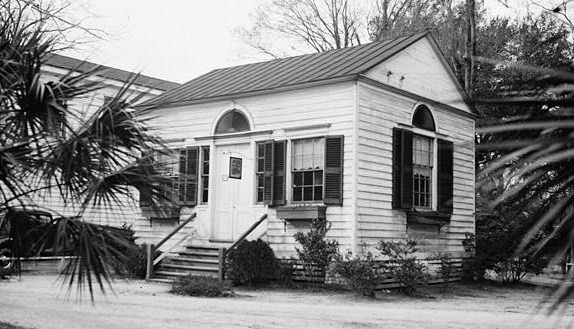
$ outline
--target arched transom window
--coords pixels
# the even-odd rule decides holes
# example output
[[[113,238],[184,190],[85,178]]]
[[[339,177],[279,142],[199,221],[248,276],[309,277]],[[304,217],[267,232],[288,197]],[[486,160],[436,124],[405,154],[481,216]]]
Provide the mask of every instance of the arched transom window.
[[[425,105],[421,105],[416,108],[413,118],[413,123],[412,121],[413,126],[419,128],[431,131],[436,131],[435,123],[431,112],[429,108]]]
[[[415,207],[426,208],[431,208],[433,204],[433,173],[435,165],[435,138],[414,134],[412,142],[413,144],[413,204]],[[412,126],[422,129],[434,132],[436,128],[432,114],[427,106],[421,105],[416,108],[413,118]]]
[[[247,119],[244,114],[237,110],[232,110],[223,115],[217,124],[215,131],[215,134],[235,133],[236,132],[249,131],[250,129],[249,121]]]

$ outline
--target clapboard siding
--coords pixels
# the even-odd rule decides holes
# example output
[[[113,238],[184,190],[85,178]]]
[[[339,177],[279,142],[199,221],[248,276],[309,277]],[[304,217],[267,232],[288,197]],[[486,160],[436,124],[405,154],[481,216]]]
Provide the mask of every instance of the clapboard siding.
[[[357,244],[366,247],[363,251],[372,250],[379,240],[404,240],[407,236],[417,239],[421,252],[428,253],[439,251],[448,252],[452,257],[465,253],[462,244],[466,232],[474,232],[474,145],[473,141],[474,123],[472,119],[453,112],[447,107],[431,106],[439,133],[446,135],[455,145],[453,160],[454,169],[453,176],[454,207],[451,222],[438,230],[438,226],[424,225],[407,225],[404,211],[392,210],[392,129],[400,124],[411,125],[411,119],[417,100],[393,93],[363,82],[359,82],[358,99],[359,110],[357,123],[358,127],[357,164]],[[372,78],[380,78],[373,74]]]
[[[139,204],[129,197],[119,197],[119,202],[111,202],[105,207],[94,205],[88,206],[82,213],[82,219],[96,224],[113,226],[132,225],[139,212]],[[124,87],[126,82],[94,76],[87,78],[87,81],[98,81],[102,83],[102,88],[71,100],[68,105],[69,110],[74,112],[74,117],[69,123],[74,127],[80,124],[76,118],[85,120],[103,105],[105,97],[114,97]],[[37,193],[32,197],[35,202],[56,215],[73,216],[78,215],[81,209],[75,200],[67,200],[61,196],[57,188],[49,190],[44,190]],[[130,99],[140,96],[139,103],[158,95],[163,91],[157,89],[131,84],[125,95]],[[65,69],[44,64],[40,80],[44,82],[55,81],[70,72]]]
[[[173,108],[158,109],[154,114],[157,118],[152,121],[152,126],[159,135],[166,139],[184,140],[173,145],[178,146],[212,145],[212,140],[204,138],[212,135],[218,116],[224,111],[236,107],[248,112],[251,122],[253,131],[263,131],[263,134],[256,134],[250,138],[251,142],[272,139],[279,140],[332,135],[344,135],[343,186],[343,206],[327,206],[327,218],[331,226],[327,237],[339,240],[342,250],[351,249],[351,239],[354,215],[353,188],[354,181],[353,176],[354,128],[354,82],[346,82],[330,85],[258,96],[246,97]],[[285,222],[277,218],[275,208],[255,204],[257,218],[264,213],[269,214],[265,225],[266,237],[278,257],[294,257],[296,243],[293,236],[296,232],[308,230],[309,222]],[[211,211],[209,203],[190,226],[198,228],[195,237],[196,242],[209,244],[209,229],[211,221]],[[156,233],[152,230],[146,230],[147,240],[159,239],[164,232],[160,230]],[[144,228],[147,220],[140,220]]]
[[[368,77],[386,84],[395,87],[441,102],[470,113],[470,109],[463,101],[459,92],[459,87],[453,80],[446,67],[440,59],[440,55],[437,49],[432,46],[429,39],[423,38],[367,73]]]

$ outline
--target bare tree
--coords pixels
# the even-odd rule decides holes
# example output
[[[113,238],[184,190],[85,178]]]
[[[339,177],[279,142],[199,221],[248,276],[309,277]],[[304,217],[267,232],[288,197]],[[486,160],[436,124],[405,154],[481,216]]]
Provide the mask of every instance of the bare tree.
[[[334,49],[338,49],[360,44],[366,35],[365,25],[360,22],[365,17],[355,1],[351,0],[274,0],[269,4],[257,7],[254,14],[254,24],[249,28],[240,29],[238,33],[248,45],[262,53],[276,58],[284,56],[294,51],[299,52],[307,48],[317,52],[322,52]],[[283,49],[275,42],[278,38],[291,43],[289,49]]]
[[[372,18],[369,19],[369,32],[373,40],[380,40],[432,28],[438,24],[444,22],[447,15],[452,5],[452,0],[377,0],[375,8],[375,12]]]
[[[55,51],[73,48],[107,37],[104,31],[89,24],[91,17],[87,9],[80,6],[80,4],[71,0],[0,0],[0,22],[4,25],[12,24],[14,20],[18,20],[21,28],[27,28],[33,26],[40,32],[50,36],[51,40],[51,47],[50,51]]]
[[[473,89],[474,75],[474,58],[476,54],[475,48],[476,44],[476,22],[475,18],[476,8],[475,0],[466,0],[466,27],[465,40],[464,63],[464,86],[467,93],[471,96]]]

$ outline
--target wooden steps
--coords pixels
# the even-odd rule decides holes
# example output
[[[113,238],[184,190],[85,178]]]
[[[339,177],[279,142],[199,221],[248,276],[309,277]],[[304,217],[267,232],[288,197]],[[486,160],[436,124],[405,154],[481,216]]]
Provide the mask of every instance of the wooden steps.
[[[158,282],[172,282],[179,277],[189,275],[189,274],[216,277],[219,275],[219,249],[215,247],[199,246],[187,246],[185,250],[177,253],[177,256],[168,256],[162,260],[156,270],[154,270],[151,280]]]

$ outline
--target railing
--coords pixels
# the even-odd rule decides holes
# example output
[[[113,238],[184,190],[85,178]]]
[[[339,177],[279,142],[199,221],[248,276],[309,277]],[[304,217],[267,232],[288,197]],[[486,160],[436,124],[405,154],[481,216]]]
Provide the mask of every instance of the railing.
[[[153,259],[153,256],[156,250],[157,250],[171,238],[196,217],[196,213],[193,213],[191,216],[181,223],[171,232],[167,235],[159,242],[156,245],[152,244],[147,244],[147,259],[146,276],[146,280],[150,279],[153,272],[153,266],[157,265],[160,261],[164,259],[170,252],[178,246],[189,237],[185,236],[174,244],[167,250],[155,259]]]
[[[219,248],[219,270],[218,275],[221,282],[224,278],[225,272],[225,261],[228,254],[231,251],[235,248],[251,234],[269,215],[265,214],[247,230],[228,248]]]

